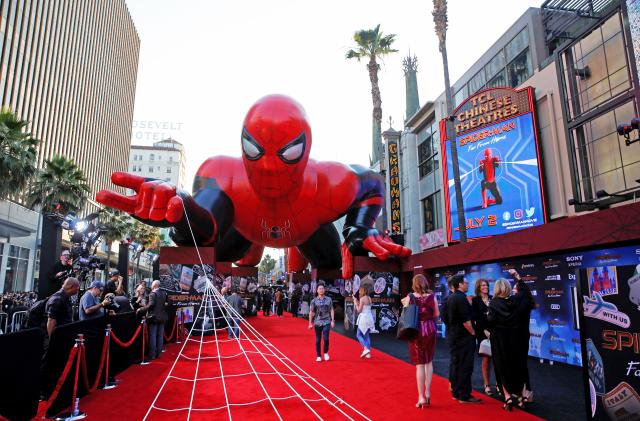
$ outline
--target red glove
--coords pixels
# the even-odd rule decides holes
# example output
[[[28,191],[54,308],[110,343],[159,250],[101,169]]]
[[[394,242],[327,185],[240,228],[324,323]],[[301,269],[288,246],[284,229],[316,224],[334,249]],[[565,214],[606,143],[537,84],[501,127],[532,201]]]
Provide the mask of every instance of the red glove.
[[[412,254],[411,249],[394,243],[387,235],[383,236],[375,229],[368,230],[369,235],[362,241],[362,248],[373,253],[379,260],[387,260],[390,256],[407,257]],[[341,248],[342,262],[342,275],[343,279],[349,279],[353,277],[353,260],[353,255],[346,244],[347,243],[343,243]]]
[[[118,209],[133,215],[142,220],[163,221],[174,223],[179,222],[183,217],[184,211],[182,198],[176,194],[176,187],[161,180],[151,180],[135,175],[123,172],[115,172],[112,176],[112,182],[117,185],[134,190],[136,194],[132,196],[127,196],[108,190],[102,190],[97,193],[96,200],[106,206]]]

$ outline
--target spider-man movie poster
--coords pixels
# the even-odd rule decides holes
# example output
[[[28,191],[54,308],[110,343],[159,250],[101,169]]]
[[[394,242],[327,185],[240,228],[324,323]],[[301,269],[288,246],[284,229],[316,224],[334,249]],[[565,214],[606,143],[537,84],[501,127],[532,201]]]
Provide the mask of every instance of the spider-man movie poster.
[[[540,166],[534,109],[532,100],[533,90],[514,91],[510,89],[501,88],[493,90],[486,90],[469,99],[454,112],[453,122],[441,124],[443,147],[446,165],[444,169],[445,189],[445,201],[449,223],[449,241],[459,241],[458,220],[451,147],[454,138],[457,146],[461,187],[468,238],[477,238],[495,235],[543,224],[545,220],[545,210],[541,184]]]

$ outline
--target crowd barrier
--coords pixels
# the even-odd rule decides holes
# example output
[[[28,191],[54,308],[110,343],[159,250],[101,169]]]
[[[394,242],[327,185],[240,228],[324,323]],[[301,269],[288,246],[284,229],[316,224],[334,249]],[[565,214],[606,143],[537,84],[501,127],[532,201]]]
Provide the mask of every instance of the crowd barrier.
[[[44,334],[38,329],[29,329],[10,334],[0,335],[0,420],[4,415],[7,419],[18,421],[28,420],[36,415],[39,397],[38,382],[40,367],[42,358]]]
[[[131,312],[103,318],[87,320],[57,327],[49,340],[48,346],[43,357],[43,333],[37,328],[0,336],[0,369],[3,374],[0,384],[0,418],[5,417],[11,420],[26,420],[53,416],[68,408],[73,412],[79,412],[78,399],[100,388],[114,388],[114,376],[127,368],[134,362],[145,364],[145,356],[147,337],[146,321]],[[185,335],[185,328],[172,313],[165,326],[165,342],[179,341]],[[44,402],[37,402],[42,393],[46,398]]]

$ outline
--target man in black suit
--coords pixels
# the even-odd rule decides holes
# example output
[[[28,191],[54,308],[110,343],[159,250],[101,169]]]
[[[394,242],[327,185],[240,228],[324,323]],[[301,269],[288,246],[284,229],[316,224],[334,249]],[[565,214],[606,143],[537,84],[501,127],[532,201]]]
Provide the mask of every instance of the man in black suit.
[[[451,357],[450,377],[452,381],[452,396],[462,403],[478,403],[482,401],[471,395],[471,378],[473,371],[475,352],[475,332],[471,323],[471,305],[466,295],[469,285],[463,275],[455,275],[451,277],[450,283],[455,292],[447,299],[447,310],[449,322],[447,326],[447,340],[449,344]]]
[[[152,292],[150,293],[147,305],[139,308],[136,313],[147,312],[147,319],[149,330],[149,355],[150,359],[159,358],[163,348],[164,334],[164,324],[168,319],[167,302],[167,297],[166,292],[160,289],[160,281],[156,280],[152,282]]]

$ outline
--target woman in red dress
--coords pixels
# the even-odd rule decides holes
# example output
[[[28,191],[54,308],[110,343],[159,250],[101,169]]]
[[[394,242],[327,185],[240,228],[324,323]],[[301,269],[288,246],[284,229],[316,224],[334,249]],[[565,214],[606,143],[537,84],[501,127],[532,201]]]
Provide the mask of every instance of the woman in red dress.
[[[409,301],[417,306],[419,311],[419,331],[418,335],[415,339],[408,342],[410,359],[411,363],[416,366],[416,377],[418,392],[418,402],[415,407],[421,408],[430,404],[430,390],[433,374],[433,361],[436,339],[436,328],[435,321],[439,316],[439,311],[431,283],[422,275],[416,275],[413,279],[412,287],[414,292],[408,295]]]

